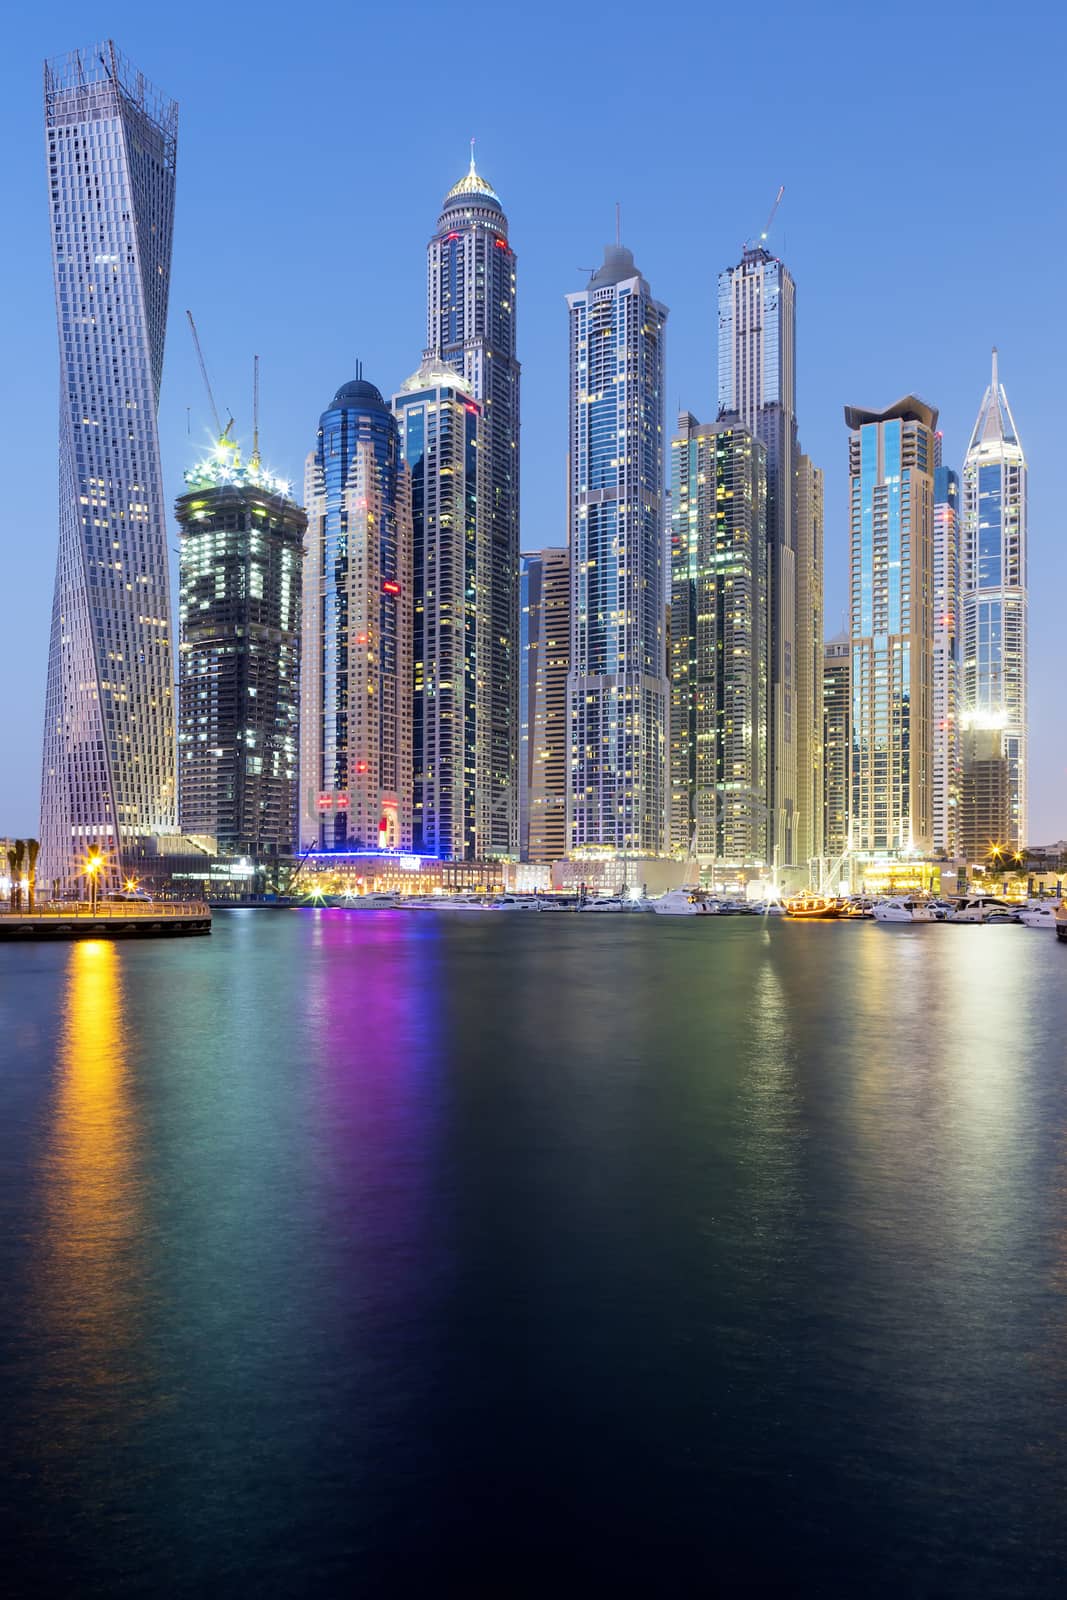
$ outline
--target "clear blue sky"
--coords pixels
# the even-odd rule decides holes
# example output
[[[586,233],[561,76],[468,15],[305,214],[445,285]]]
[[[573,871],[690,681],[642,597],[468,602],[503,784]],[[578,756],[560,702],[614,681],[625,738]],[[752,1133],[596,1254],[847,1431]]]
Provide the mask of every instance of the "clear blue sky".
[[[207,412],[183,311],[194,309],[217,394],[248,434],[253,352],[261,353],[263,454],[298,485],[321,410],[361,356],[366,374],[388,395],[417,365],[424,338],[425,248],[444,192],[465,168],[469,136],[477,135],[479,166],[502,195],[518,260],[519,353],[523,366],[523,548],[564,541],[566,292],[580,287],[613,232],[615,200],[622,202],[623,236],[669,312],[667,426],[680,406],[713,417],[715,274],[762,225],[780,183],[787,188],[772,242],[798,280],[799,410],[802,444],[826,472],[827,622],[835,632],[846,608],[846,444],[842,404],[886,405],[910,390],[940,406],[948,464],[959,465],[987,378],[992,343],[1031,467],[1032,841],[1067,836],[1067,771],[1062,688],[1067,556],[1063,503],[1067,323],[1064,318],[1063,7],[1050,4],[807,5],[768,0],[758,6],[507,3],[240,5],[116,3],[99,11],[63,1],[19,10],[6,26],[2,67],[6,245],[2,255],[4,495],[0,641],[0,834],[36,832],[44,680],[56,535],[56,354],[42,130],[41,59],[108,36],[181,105],[176,243],[160,430],[169,501],[207,430]]]

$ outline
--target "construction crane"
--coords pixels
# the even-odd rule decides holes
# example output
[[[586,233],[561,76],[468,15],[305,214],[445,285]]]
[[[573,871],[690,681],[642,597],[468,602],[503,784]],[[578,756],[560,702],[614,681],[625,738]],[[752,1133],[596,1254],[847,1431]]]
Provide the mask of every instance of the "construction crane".
[[[229,435],[235,419],[230,415],[225,428],[223,428],[212,390],[195,322],[191,310],[186,311],[197,355],[215,426],[216,436],[219,444],[230,443]]]
[[[780,186],[764,227],[757,239],[749,242],[748,248],[758,248],[764,244],[768,237],[784,195],[784,184]]]

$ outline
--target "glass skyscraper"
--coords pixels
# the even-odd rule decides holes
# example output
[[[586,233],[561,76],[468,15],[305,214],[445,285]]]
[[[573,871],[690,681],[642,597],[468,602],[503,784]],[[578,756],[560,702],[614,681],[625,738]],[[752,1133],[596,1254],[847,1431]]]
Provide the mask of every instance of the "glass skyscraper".
[[[750,866],[767,861],[768,581],[768,547],[766,535],[766,454],[761,443],[726,415],[712,427],[683,412],[672,446],[671,725],[671,843],[676,853],[686,852],[696,829],[696,851],[700,860]]]
[[[567,737],[567,681],[570,641],[570,561],[567,547],[550,547],[523,557],[522,586],[522,623],[523,649],[520,838],[521,860],[548,865],[566,855]]]
[[[933,496],[937,411],[911,395],[881,413],[846,407],[845,420],[850,432],[850,611],[852,703],[849,818],[853,851],[871,858],[928,853],[932,845]]]
[[[483,857],[516,855],[518,842],[519,610],[519,364],[516,358],[516,258],[509,241],[507,219],[494,189],[476,170],[472,149],[470,169],[447,194],[428,251],[427,355],[449,365],[469,383],[474,401],[481,407],[479,511],[479,543],[485,541],[487,559],[480,564],[475,606],[486,623],[479,673],[486,686],[488,713],[478,738],[485,742],[488,782],[480,782],[488,808],[487,823],[481,828],[477,847]]]
[[[933,849],[954,859],[959,848],[958,817],[960,775],[959,702],[959,570],[960,548],[959,479],[954,470],[938,464],[934,476],[933,597],[934,616],[933,697],[932,709],[934,749],[933,784]]]
[[[797,597],[795,677],[796,691],[795,741],[797,778],[794,847],[798,863],[822,857],[825,852],[823,715],[823,688],[824,584],[823,580],[824,504],[823,473],[808,456],[799,451],[795,458],[795,506]]]
[[[797,616],[804,599],[798,592],[795,485],[797,451],[795,284],[786,266],[760,245],[745,248],[741,262],[721,272],[718,282],[718,400],[720,414],[734,415],[765,447],[767,459],[767,535],[770,546],[769,576],[771,621],[770,648],[769,777],[773,848],[784,865],[806,860],[811,851],[797,836],[798,813],[797,736],[799,718],[805,714],[814,728],[817,708],[809,705],[803,712],[797,702]]]
[[[472,384],[452,367],[430,357],[393,398],[402,454],[411,478],[413,549],[413,846],[417,852],[449,860],[478,858],[490,854],[492,779],[490,767],[491,684],[478,665],[492,657],[491,614],[476,598],[490,591],[492,555],[479,495],[481,406],[472,399]]]
[[[297,838],[301,601],[306,514],[292,501],[288,485],[262,469],[257,453],[244,465],[234,444],[222,440],[212,455],[184,474],[188,489],[174,507],[180,531],[178,766],[180,824],[183,834],[213,836],[221,853],[264,858],[292,852]]]
[[[966,455],[962,475],[962,654],[961,725],[966,732],[999,736],[1000,754],[1007,766],[1007,837],[988,841],[1016,849],[1025,844],[1028,818],[1028,711],[1027,464],[1003,386],[999,383],[997,351],[993,350],[991,383],[985,392]],[[995,739],[981,739],[983,765],[989,763]]]
[[[152,88],[110,42],[45,64],[44,90],[51,230],[60,359],[59,536],[47,679],[42,778],[40,883],[70,889],[89,846],[105,850],[111,871],[121,868],[123,849],[137,837],[174,832],[176,821],[173,664],[164,505],[157,422],[168,300],[176,163],[177,106]]]
[[[823,666],[824,827],[824,855],[833,864],[849,850],[849,775],[851,740],[851,645],[847,634],[826,641]]]
[[[668,704],[665,650],[663,396],[666,307],[656,300],[627,248],[612,245],[584,291],[569,295],[569,480],[571,556],[571,642],[568,687],[570,774],[567,814],[568,849],[572,852],[597,847],[638,854],[659,853],[664,847],[666,809],[665,768]]]
[[[301,845],[325,850],[412,849],[412,545],[410,477],[402,458],[397,420],[376,386],[359,377],[341,387],[320,419],[317,443],[306,464],[305,501],[308,521],[303,600],[301,722],[300,727]]]

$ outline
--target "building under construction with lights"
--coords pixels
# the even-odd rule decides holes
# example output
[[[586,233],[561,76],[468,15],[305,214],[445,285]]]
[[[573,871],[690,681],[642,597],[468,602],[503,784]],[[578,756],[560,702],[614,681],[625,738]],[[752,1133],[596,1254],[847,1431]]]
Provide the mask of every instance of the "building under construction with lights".
[[[246,467],[235,445],[224,439],[211,456],[184,475],[189,488],[175,505],[180,531],[178,780],[180,825],[185,835],[214,838],[220,855],[250,856],[259,861],[292,851],[297,838],[300,656],[303,540],[308,518],[290,497],[288,484],[261,469],[257,449]]]

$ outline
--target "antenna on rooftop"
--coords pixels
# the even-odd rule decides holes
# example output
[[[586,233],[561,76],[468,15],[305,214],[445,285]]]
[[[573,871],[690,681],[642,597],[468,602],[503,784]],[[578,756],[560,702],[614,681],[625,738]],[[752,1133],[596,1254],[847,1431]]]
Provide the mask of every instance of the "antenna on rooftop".
[[[253,446],[251,458],[251,464],[253,468],[258,470],[260,463],[259,440],[259,357],[257,353],[254,357],[253,408]]]

